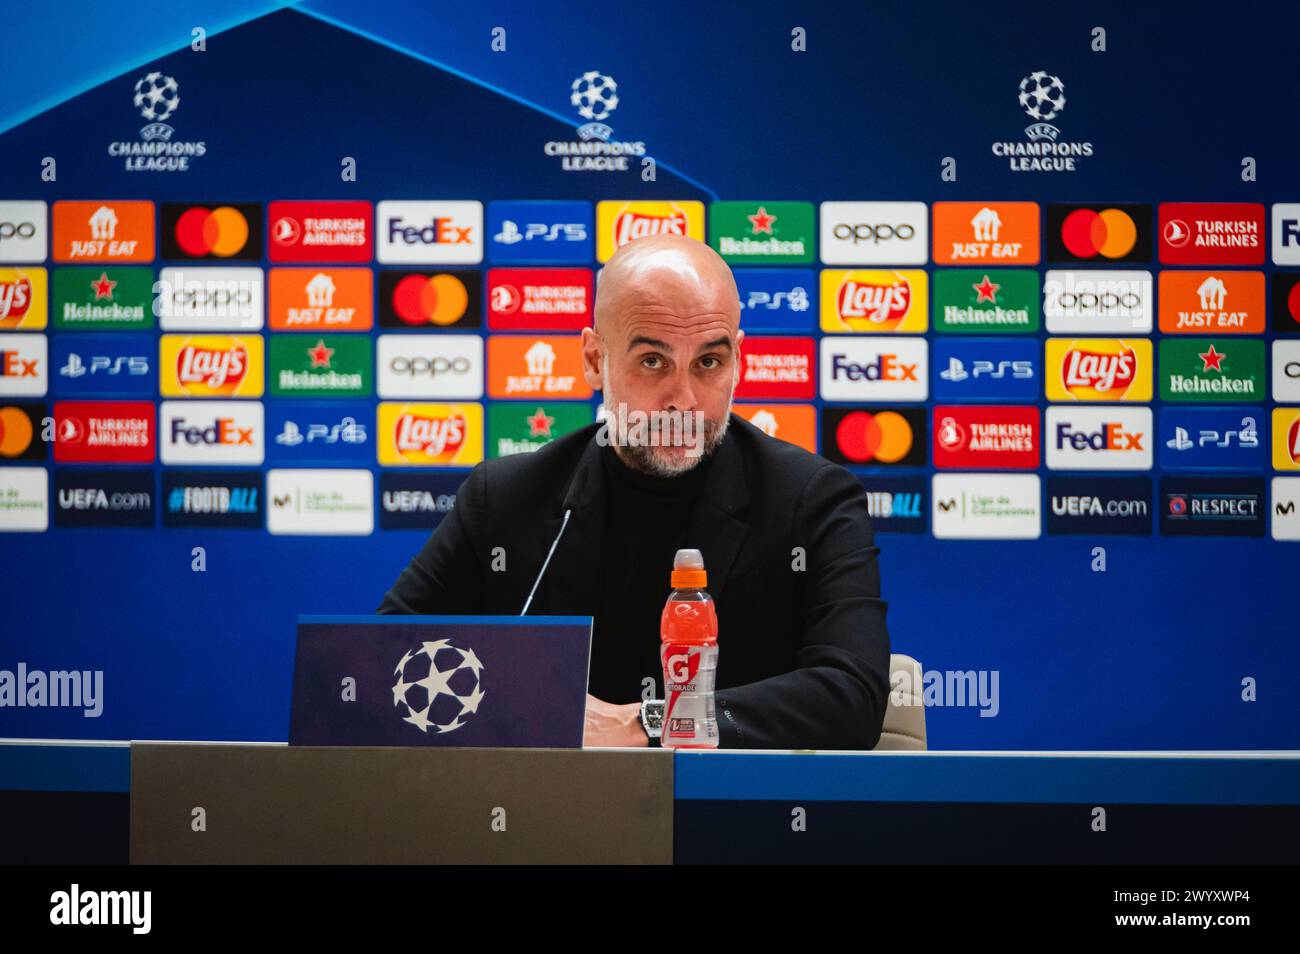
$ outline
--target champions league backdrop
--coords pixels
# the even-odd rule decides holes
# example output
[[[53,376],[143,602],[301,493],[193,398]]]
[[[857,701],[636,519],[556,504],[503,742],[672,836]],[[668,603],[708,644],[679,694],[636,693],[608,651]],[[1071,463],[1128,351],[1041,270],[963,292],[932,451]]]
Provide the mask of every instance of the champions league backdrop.
[[[745,333],[736,413],[859,474],[875,520],[893,650],[917,657],[935,687],[927,714],[931,749],[1259,749],[1300,747],[1294,589],[1300,537],[1300,211],[1292,21],[1217,16],[1209,5],[978,9],[948,4],[868,11],[861,5],[642,3],[615,8],[317,2],[289,5],[191,4],[182,12],[128,4],[7,5],[0,129],[0,669],[11,673],[0,733],[7,737],[285,740],[297,615],[369,613],[445,512],[470,467],[485,458],[528,451],[596,419],[599,403],[580,375],[579,330],[590,322],[596,270],[626,240],[673,230],[710,242],[736,270]],[[95,704],[43,706],[20,673],[102,672]]]

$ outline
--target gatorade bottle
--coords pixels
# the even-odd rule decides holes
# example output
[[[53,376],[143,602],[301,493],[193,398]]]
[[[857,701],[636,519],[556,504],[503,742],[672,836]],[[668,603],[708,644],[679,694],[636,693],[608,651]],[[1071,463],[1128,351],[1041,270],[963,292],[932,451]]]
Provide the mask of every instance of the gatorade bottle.
[[[671,577],[672,589],[661,617],[661,663],[664,671],[665,709],[661,740],[662,747],[715,748],[719,745],[714,696],[718,651],[717,641],[718,625],[714,603],[705,589],[707,578],[700,550],[682,549],[677,552]]]

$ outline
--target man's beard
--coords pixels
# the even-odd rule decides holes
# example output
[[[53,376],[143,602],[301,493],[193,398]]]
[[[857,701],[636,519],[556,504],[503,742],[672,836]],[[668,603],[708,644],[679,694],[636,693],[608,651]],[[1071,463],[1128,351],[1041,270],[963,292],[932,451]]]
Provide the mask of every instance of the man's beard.
[[[670,454],[669,448],[651,443],[634,442],[618,444],[613,440],[616,432],[613,425],[606,429],[621,459],[632,469],[655,476],[664,477],[677,477],[692,470],[715,452],[725,438],[731,413],[735,389],[730,396],[721,422],[703,417],[703,437],[700,453]],[[606,421],[612,424],[619,402],[609,387],[608,360],[606,355],[602,367],[604,390]]]

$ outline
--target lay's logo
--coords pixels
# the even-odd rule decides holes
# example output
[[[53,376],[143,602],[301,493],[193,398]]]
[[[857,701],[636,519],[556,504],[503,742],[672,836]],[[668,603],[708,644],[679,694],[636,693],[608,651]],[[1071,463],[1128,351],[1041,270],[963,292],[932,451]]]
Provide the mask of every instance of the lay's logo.
[[[378,413],[379,440],[378,445],[379,464],[387,465],[432,466],[470,466],[483,460],[483,409],[481,404],[431,404],[380,403]]]
[[[832,332],[920,332],[926,330],[928,317],[926,274],[920,270],[826,270],[821,273],[821,330]]]
[[[208,336],[163,335],[160,344],[161,392],[164,396],[187,397],[260,397],[263,392],[263,340],[260,335]]]
[[[653,235],[666,234],[685,235],[704,242],[703,204],[698,201],[630,201],[606,200],[597,204],[597,257],[600,262],[608,261],[617,249],[635,239]]]
[[[1139,402],[1152,400],[1152,345],[1146,338],[1129,340],[1099,338],[1077,339],[1049,338],[1046,344],[1046,357],[1049,370],[1046,389],[1048,400],[1069,401],[1116,401]]]
[[[40,330],[47,326],[47,274],[45,268],[28,268],[12,269],[0,268],[0,329]]]

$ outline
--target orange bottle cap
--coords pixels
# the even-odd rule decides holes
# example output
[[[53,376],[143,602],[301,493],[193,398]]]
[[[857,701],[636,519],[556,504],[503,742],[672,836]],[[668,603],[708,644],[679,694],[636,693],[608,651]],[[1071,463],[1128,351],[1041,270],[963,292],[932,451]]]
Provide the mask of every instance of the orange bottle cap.
[[[673,569],[671,576],[671,586],[675,589],[695,589],[704,588],[707,584],[707,571],[703,569],[691,568]]]

